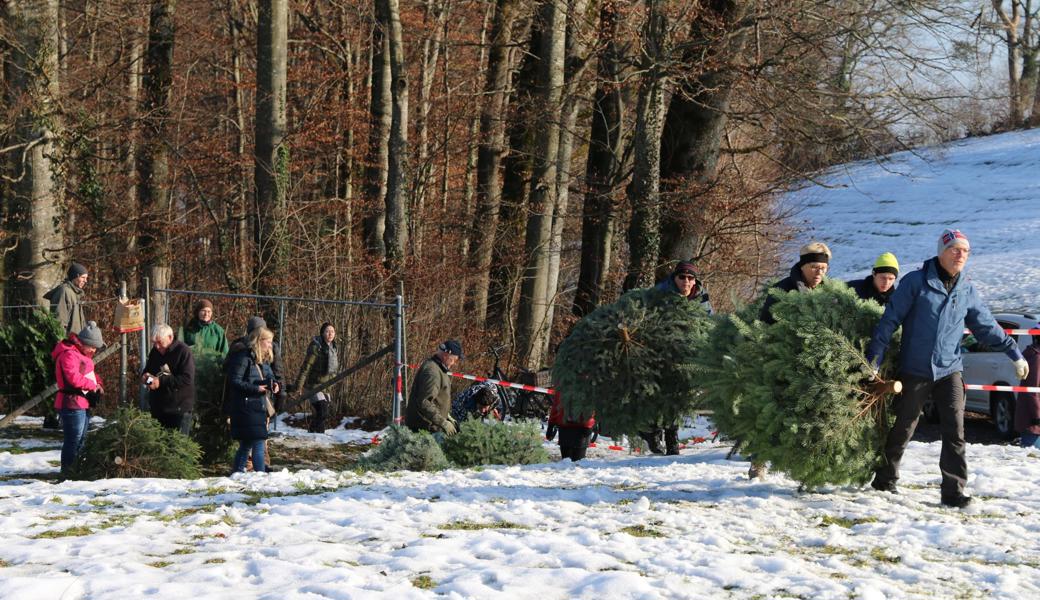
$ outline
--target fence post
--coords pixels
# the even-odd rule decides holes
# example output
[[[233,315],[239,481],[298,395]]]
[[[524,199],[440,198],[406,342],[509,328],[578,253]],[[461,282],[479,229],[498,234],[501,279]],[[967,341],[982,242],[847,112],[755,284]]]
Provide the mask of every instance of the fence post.
[[[403,385],[402,376],[404,364],[403,345],[404,315],[403,296],[397,294],[395,304],[395,340],[394,355],[395,359],[394,378],[394,392],[392,410],[393,424],[401,424],[401,414],[403,403]]]
[[[127,333],[120,333],[120,340],[121,345],[120,354],[120,372],[119,403],[121,407],[127,403],[127,378],[128,372]],[[119,298],[120,302],[127,300],[127,286],[126,281],[121,281],[120,284]]]
[[[402,347],[401,352],[401,363],[406,364],[408,355],[407,329],[406,324],[407,320],[406,313],[406,308],[403,300],[405,295],[404,281],[399,279],[399,294],[401,298],[401,343]],[[409,372],[407,368],[402,368],[401,380],[402,384],[402,391],[405,389],[410,389],[408,382],[409,376]]]
[[[143,277],[144,291],[144,315],[145,327],[141,331],[139,347],[140,355],[140,365],[143,371],[148,352],[148,338],[150,334],[151,324],[151,296],[150,281],[148,277]],[[142,382],[139,386],[139,397],[138,406],[140,410],[145,411],[149,409],[147,394],[147,388]]]
[[[285,301],[280,299],[279,304],[278,337],[277,335],[279,348],[284,349],[284,337],[285,307]],[[277,416],[276,414],[272,422],[274,432],[277,431]],[[279,385],[285,385],[284,379],[288,379],[288,373],[284,373],[283,382]],[[284,369],[286,365],[282,364],[282,369]]]

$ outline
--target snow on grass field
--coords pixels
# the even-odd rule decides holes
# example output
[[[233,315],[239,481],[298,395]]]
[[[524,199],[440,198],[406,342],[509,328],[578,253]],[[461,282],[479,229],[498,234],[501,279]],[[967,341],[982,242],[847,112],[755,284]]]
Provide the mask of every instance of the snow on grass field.
[[[20,438],[0,430],[0,599],[302,599],[433,598],[603,600],[705,598],[777,599],[1040,598],[1040,453],[1006,445],[968,445],[969,491],[977,500],[964,511],[939,506],[938,443],[912,443],[905,458],[898,496],[847,486],[804,493],[782,474],[749,482],[746,461],[725,459],[728,446],[710,442],[691,444],[677,457],[647,457],[595,447],[586,461],[420,473],[371,474],[305,469],[185,481],[146,479],[56,483],[60,439],[40,433],[38,420],[18,420]],[[833,189],[806,189],[790,196],[803,210],[807,235],[829,241],[835,253],[832,276],[866,275],[878,252],[895,251],[906,272],[934,254],[936,240],[944,227],[959,227],[970,237],[974,252],[967,268],[993,309],[1039,306],[1040,264],[1035,258],[1039,231],[1040,131],[961,142],[932,155],[933,163],[904,152],[883,164],[854,164],[824,177]],[[370,439],[371,433],[346,429],[311,435],[281,424],[279,443],[319,458]],[[701,420],[683,436],[709,437],[710,425]]]

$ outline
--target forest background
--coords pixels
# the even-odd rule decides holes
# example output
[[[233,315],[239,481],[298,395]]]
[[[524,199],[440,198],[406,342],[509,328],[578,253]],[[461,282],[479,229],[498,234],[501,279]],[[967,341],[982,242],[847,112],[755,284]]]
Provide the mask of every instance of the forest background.
[[[404,287],[411,359],[420,358],[438,339],[460,337],[472,358],[468,372],[486,367],[483,348],[507,343],[512,366],[533,369],[551,363],[555,346],[578,318],[627,289],[654,284],[680,259],[694,261],[719,310],[750,299],[786,262],[779,248],[798,233],[797,207],[784,204],[781,195],[829,166],[958,138],[1038,125],[1038,34],[1034,1],[836,0],[95,0],[4,0],[0,17],[0,241],[5,322],[17,318],[61,280],[72,259],[90,268],[88,316],[108,326],[119,281],[128,282],[131,297],[144,295],[143,278],[154,288],[384,302]],[[235,338],[248,316],[259,311],[281,334],[291,372],[321,320],[336,322],[346,359],[355,361],[392,340],[392,323],[384,312],[296,303],[285,313],[273,302],[217,300],[217,318]],[[352,384],[355,414],[384,412],[389,369],[362,375]],[[190,317],[191,294],[155,294],[151,303],[176,326]]]

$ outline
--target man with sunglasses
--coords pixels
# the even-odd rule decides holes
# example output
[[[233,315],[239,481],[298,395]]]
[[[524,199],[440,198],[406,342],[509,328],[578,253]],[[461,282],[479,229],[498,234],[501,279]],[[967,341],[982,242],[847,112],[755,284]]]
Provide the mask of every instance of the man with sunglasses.
[[[872,486],[877,490],[895,493],[900,461],[913,434],[926,401],[930,398],[939,410],[942,442],[939,463],[941,474],[941,504],[962,509],[972,501],[963,492],[967,477],[963,418],[965,401],[962,377],[961,340],[965,326],[986,346],[1003,351],[1014,363],[1019,380],[1027,377],[1029,368],[1014,339],[1004,333],[963,271],[970,252],[969,240],[961,231],[946,229],[940,237],[936,256],[926,261],[922,268],[905,276],[888,303],[867,349],[866,358],[876,373],[894,333],[902,325],[902,336],[897,376],[903,385],[903,393],[892,402],[896,420],[887,437],[885,448],[885,463],[876,470]]]
[[[699,302],[709,315],[714,314],[709,297],[696,272],[693,263],[689,261],[679,261],[668,278],[656,285],[655,289],[665,292],[677,294],[692,302]],[[658,427],[650,431],[640,432],[640,436],[647,442],[649,450],[655,454],[679,455],[678,434],[678,424],[672,424],[665,427]],[[660,447],[662,434],[665,442],[665,448]]]

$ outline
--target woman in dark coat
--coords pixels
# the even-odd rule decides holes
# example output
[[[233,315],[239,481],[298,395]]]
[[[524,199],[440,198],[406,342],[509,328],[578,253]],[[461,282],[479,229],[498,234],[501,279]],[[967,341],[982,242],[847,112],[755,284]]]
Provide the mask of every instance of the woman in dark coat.
[[[249,333],[247,346],[228,357],[228,376],[231,396],[230,403],[231,437],[240,441],[233,465],[233,472],[244,472],[252,451],[254,468],[264,465],[265,441],[268,436],[268,395],[278,393],[278,386],[270,366],[273,356],[273,332],[265,327],[260,327]]]
[[[336,331],[331,323],[326,322],[321,325],[318,336],[311,341],[296,381],[295,386],[301,393],[325,383],[337,375],[339,368],[338,348],[335,342]],[[316,433],[324,433],[331,402],[331,389],[326,389],[310,397],[313,413],[308,431]]]

